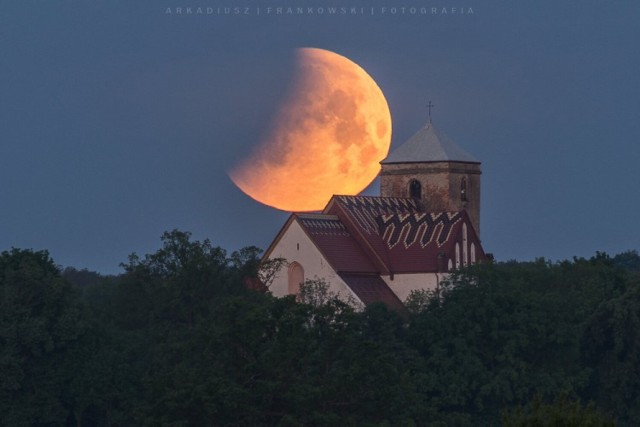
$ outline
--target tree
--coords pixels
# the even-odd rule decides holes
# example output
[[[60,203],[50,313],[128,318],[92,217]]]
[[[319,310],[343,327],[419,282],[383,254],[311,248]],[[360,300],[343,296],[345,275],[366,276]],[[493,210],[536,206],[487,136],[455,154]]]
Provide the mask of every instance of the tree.
[[[262,284],[267,288],[269,288],[276,276],[284,266],[288,265],[288,261],[284,258],[278,257],[276,258],[271,258],[263,259],[260,263],[257,275]]]
[[[263,251],[255,246],[249,246],[233,252],[231,256],[230,260],[246,287],[256,290],[266,291],[282,268],[288,264],[287,259],[280,257],[259,259]]]
[[[582,339],[582,352],[586,363],[593,368],[589,393],[591,398],[616,416],[619,421],[634,425],[640,424],[640,374],[637,369],[640,364],[640,277],[636,275],[629,278],[627,291],[619,296],[603,302],[588,320]]]
[[[559,397],[551,404],[545,403],[537,394],[532,401],[527,404],[505,412],[502,417],[502,425],[505,427],[554,427],[558,426],[567,427],[611,427],[615,426],[615,422],[607,418],[597,410],[593,404],[589,404],[584,407],[578,400],[570,400],[567,396],[563,395]]]
[[[233,354],[235,337],[229,337],[225,332],[237,322],[242,322],[254,312],[260,312],[260,305],[266,296],[255,292],[247,292],[243,284],[243,278],[255,274],[260,250],[252,246],[235,252],[228,259],[224,250],[213,246],[209,240],[192,241],[190,233],[175,230],[162,235],[162,249],[141,258],[134,254],[125,265],[125,273],[120,281],[116,295],[117,324],[126,358],[134,362],[128,367],[138,382],[128,388],[139,391],[133,395],[129,423],[156,425],[202,425],[228,417],[240,403],[240,396],[245,399],[247,391],[238,382],[234,366],[241,358]],[[245,338],[261,333],[262,324],[248,323],[243,331],[236,331]],[[244,308],[234,311],[238,300],[242,302]]]
[[[296,299],[301,303],[310,305],[316,307],[322,306],[338,298],[337,294],[330,291],[328,283],[323,279],[316,278],[312,279],[306,279],[300,286],[299,292]]]
[[[331,291],[329,283],[324,279],[316,277],[312,279],[306,279],[300,286],[299,292],[296,299],[299,303],[310,305],[317,308],[327,305],[332,305],[336,310],[339,306],[344,305],[356,310],[363,310],[364,306],[361,302],[357,301],[350,294],[346,297]]]
[[[453,274],[441,287],[440,292],[420,301],[420,312],[413,316],[409,329],[411,344],[422,353],[428,371],[438,373],[423,388],[438,417],[432,421],[461,425],[496,424],[502,408],[526,403],[535,393],[549,399],[564,391],[574,396],[586,395],[592,368],[582,362],[581,339],[585,322],[602,302],[624,290],[625,274],[615,268],[607,257],[599,255],[589,260],[577,259],[572,262],[551,263],[541,259],[528,263],[480,264]]]
[[[130,255],[128,264],[122,264],[126,271],[120,283],[122,300],[118,302],[122,310],[122,320],[140,324],[152,322],[156,325],[170,323],[174,326],[183,325],[191,327],[199,317],[206,316],[208,312],[215,304],[215,298],[226,295],[243,291],[240,281],[230,279],[231,272],[225,251],[221,248],[212,246],[208,239],[201,242],[190,240],[191,233],[174,230],[163,234],[162,239],[163,247],[154,253],[141,258],[134,254]]]
[[[428,309],[431,304],[438,302],[437,291],[421,289],[419,290],[412,290],[407,298],[404,303],[408,311],[412,315],[418,315]]]
[[[0,373],[0,424],[14,426],[25,425],[64,424],[68,414],[76,409],[72,403],[65,399],[65,386],[75,377],[74,364],[78,362],[76,355],[87,330],[79,297],[70,284],[60,277],[60,272],[46,251],[37,251],[13,249],[0,253]]]
[[[630,250],[619,254],[615,255],[612,260],[614,264],[626,269],[631,272],[640,273],[640,256],[637,250]]]
[[[98,273],[84,269],[79,270],[73,267],[66,267],[61,272],[61,277],[78,288],[85,288],[98,286],[107,281],[112,282],[117,281],[117,276],[107,275],[102,275]]]

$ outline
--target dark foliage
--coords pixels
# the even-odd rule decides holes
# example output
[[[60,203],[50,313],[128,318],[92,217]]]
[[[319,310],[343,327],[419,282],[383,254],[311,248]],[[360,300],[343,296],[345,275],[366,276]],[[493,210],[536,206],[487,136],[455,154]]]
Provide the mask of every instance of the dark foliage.
[[[132,254],[120,277],[104,276],[83,270],[57,268],[46,252],[13,250],[0,254],[0,426],[29,425],[120,426],[136,425],[219,426],[363,426],[594,425],[640,425],[640,281],[635,250],[612,257],[598,253],[593,258],[551,263],[544,260],[478,265],[451,276],[436,292],[414,295],[405,318],[374,304],[360,311],[330,295],[307,295],[308,304],[247,289],[247,278],[257,277],[261,251],[253,246],[230,254],[206,241],[192,241],[188,232],[172,231],[163,235],[161,249],[142,258]]]
[[[629,271],[639,273],[640,271],[640,256],[636,250],[631,250],[619,254],[615,256],[612,260],[615,265],[625,268]]]
[[[72,412],[76,396],[71,395],[69,385],[78,379],[77,365],[83,363],[83,355],[88,335],[87,315],[83,310],[79,296],[69,283],[61,279],[59,271],[47,253],[14,249],[0,254],[0,422],[6,426],[54,425],[66,419],[68,414]]]
[[[502,418],[503,426],[508,427],[554,427],[558,426],[569,427],[613,427],[615,423],[598,412],[592,403],[584,406],[578,401],[569,400],[566,395],[559,396],[553,403],[546,403],[537,395],[529,404],[521,406],[509,411],[505,411]]]

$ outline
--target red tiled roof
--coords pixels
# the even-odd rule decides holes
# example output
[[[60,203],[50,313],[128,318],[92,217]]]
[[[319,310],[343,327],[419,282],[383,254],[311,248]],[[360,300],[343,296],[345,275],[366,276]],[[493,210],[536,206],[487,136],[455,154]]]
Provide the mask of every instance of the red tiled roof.
[[[362,250],[356,241],[338,217],[333,215],[315,214],[298,214],[296,218],[309,237],[323,254],[327,260],[337,272],[346,272],[377,273],[377,270],[371,261]]]
[[[458,234],[463,219],[462,212],[433,214],[423,213],[407,215],[388,215],[379,218],[380,230],[381,237],[387,247],[391,270],[395,273],[410,273],[443,271],[445,265],[438,266],[438,257],[440,253],[444,256],[451,254],[455,238]]]
[[[351,289],[365,305],[378,302],[384,303],[388,308],[400,311],[404,311],[404,305],[396,295],[378,275],[365,275],[341,274],[340,276]]]
[[[354,236],[364,251],[382,274],[390,274],[391,261],[388,256],[388,251],[379,233],[377,219],[381,215],[387,214],[412,213],[419,212],[420,208],[414,199],[358,196],[334,196],[325,209],[324,213],[336,214]]]
[[[415,213],[422,211],[417,204],[415,199],[405,198],[376,197],[368,196],[334,196],[332,200],[342,208],[346,213],[352,217],[354,221],[360,228],[364,232],[368,234],[377,234],[378,230],[377,217],[381,215]],[[330,201],[323,213],[333,213],[330,212],[333,205]]]
[[[467,224],[467,241],[474,244],[477,261],[487,259],[466,211],[431,213],[425,212],[414,199],[352,196],[334,196],[321,214],[292,214],[264,256],[269,256],[271,250],[292,221],[297,221],[330,265],[361,300],[366,304],[381,302],[392,308],[403,309],[402,303],[379,275],[390,274],[445,272],[450,259],[455,266],[455,253],[456,243],[462,243],[463,224]]]
[[[424,212],[414,199],[352,196],[335,196],[325,209],[325,213],[335,214],[350,232],[363,250],[383,274],[433,272],[442,271],[444,266],[438,264],[438,255],[451,259],[454,255],[455,241],[460,239],[462,223],[468,223],[468,229],[473,230],[466,212],[453,212],[431,213]],[[485,258],[480,243],[474,232],[469,232],[468,239],[474,242],[478,250],[477,259]]]

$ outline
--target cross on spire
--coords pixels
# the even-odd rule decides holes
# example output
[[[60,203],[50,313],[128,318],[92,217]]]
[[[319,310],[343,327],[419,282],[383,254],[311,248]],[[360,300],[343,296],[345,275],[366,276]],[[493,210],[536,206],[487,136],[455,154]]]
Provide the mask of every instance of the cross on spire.
[[[431,109],[436,105],[432,104],[431,100],[430,99],[427,105],[429,117],[429,123],[432,123],[431,114]]]

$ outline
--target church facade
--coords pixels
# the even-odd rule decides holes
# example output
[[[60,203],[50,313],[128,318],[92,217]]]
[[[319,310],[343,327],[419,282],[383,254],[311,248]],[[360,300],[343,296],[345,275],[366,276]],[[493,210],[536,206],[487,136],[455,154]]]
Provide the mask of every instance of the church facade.
[[[264,258],[285,258],[289,264],[277,273],[269,289],[276,296],[297,294],[300,284],[307,279],[324,279],[331,292],[363,304],[382,302],[392,308],[400,309],[412,290],[434,290],[450,271],[487,259],[480,240],[480,162],[461,148],[429,122],[410,139],[388,155],[381,163],[381,193],[380,197],[362,196],[333,196],[321,213],[292,213],[265,253]]]

